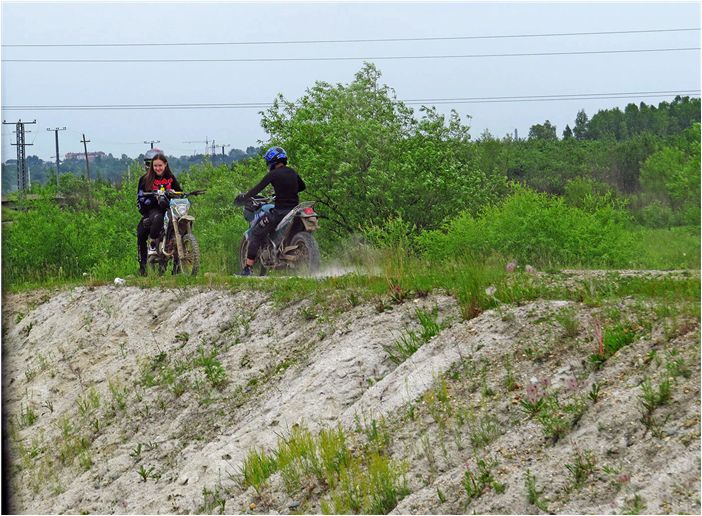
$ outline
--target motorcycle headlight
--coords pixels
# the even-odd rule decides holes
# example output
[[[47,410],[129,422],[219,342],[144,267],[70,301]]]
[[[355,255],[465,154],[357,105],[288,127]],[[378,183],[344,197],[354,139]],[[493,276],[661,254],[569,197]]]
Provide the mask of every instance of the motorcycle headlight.
[[[187,214],[188,210],[188,206],[183,204],[179,204],[179,205],[172,206],[175,213],[179,218],[184,216]]]

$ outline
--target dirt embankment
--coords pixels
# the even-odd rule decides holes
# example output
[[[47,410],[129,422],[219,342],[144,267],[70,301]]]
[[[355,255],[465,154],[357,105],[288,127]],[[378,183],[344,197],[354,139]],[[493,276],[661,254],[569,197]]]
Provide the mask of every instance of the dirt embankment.
[[[6,296],[3,303],[3,392],[11,454],[10,485],[13,511],[28,513],[184,513],[213,511],[202,493],[216,489],[224,512],[319,512],[325,491],[319,486],[291,496],[275,478],[260,494],[241,484],[241,466],[251,448],[274,450],[279,438],[299,423],[313,431],[338,425],[352,433],[361,419],[381,421],[391,438],[386,453],[403,466],[407,493],[393,510],[397,513],[536,513],[543,509],[561,513],[700,512],[700,370],[698,309],[625,299],[592,307],[565,301],[536,301],[520,306],[502,306],[465,322],[453,297],[434,295],[398,303],[359,304],[352,293],[334,308],[315,306],[308,299],[278,307],[267,294],[203,289],[142,289],[134,287],[83,287],[51,295],[42,293]],[[408,331],[422,332],[417,310],[432,315],[442,330],[399,366],[387,354]],[[606,330],[624,326],[634,337],[597,368],[592,362],[598,321]],[[472,496],[465,486],[466,472],[479,471],[479,460],[491,465],[494,483]],[[658,393],[667,380],[668,396],[647,413],[642,402],[647,384]],[[523,402],[533,396],[553,405],[530,414]],[[542,507],[528,496],[527,474],[534,478]]]

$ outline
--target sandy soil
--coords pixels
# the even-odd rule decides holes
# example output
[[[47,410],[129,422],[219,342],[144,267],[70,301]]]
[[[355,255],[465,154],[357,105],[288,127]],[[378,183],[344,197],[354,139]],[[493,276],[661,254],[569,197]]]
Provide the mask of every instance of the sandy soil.
[[[566,301],[536,301],[520,306],[502,306],[464,322],[454,298],[436,294],[385,307],[349,302],[330,311],[303,300],[280,307],[267,294],[198,288],[161,290],[111,286],[5,296],[3,304],[3,395],[10,441],[12,510],[23,513],[191,513],[203,510],[203,489],[223,488],[227,513],[320,512],[319,493],[311,493],[301,503],[284,493],[274,479],[264,497],[240,486],[240,468],[250,448],[273,449],[279,437],[298,423],[314,430],[339,424],[351,432],[359,417],[385,420],[393,436],[389,454],[408,465],[406,479],[410,492],[395,508],[395,513],[536,513],[540,510],[526,500],[525,476],[528,469],[534,476],[551,513],[620,513],[630,509],[636,495],[647,513],[700,513],[700,387],[699,312],[628,299],[596,308]],[[531,382],[544,382],[544,389],[559,394],[561,400],[586,399],[594,384],[602,387],[596,401],[588,400],[572,427],[559,440],[545,437],[542,425],[519,408]],[[601,369],[591,366],[595,319],[628,321],[646,326],[634,342],[619,351]],[[399,366],[392,362],[384,349],[409,330],[420,331],[416,310],[436,311],[444,329]],[[480,456],[495,460],[495,475],[506,489],[469,499],[462,483],[467,469],[473,471]],[[657,425],[652,432],[641,421],[641,384],[647,377],[657,386],[673,370],[670,401],[655,410]],[[575,462],[578,452],[595,463],[585,485],[574,488],[566,464]],[[499,430],[490,443],[478,447],[472,440],[476,423],[488,414]],[[443,381],[452,401],[444,420],[437,420],[430,393]],[[562,314],[576,321],[575,330],[565,336]]]

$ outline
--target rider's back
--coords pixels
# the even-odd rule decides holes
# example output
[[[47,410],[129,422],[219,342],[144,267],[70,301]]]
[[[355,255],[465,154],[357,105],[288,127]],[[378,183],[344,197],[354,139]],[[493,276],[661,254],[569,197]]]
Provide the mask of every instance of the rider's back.
[[[287,166],[283,166],[271,170],[252,191],[258,193],[269,184],[273,185],[275,192],[275,207],[279,209],[289,209],[293,208],[299,204],[299,199],[298,192],[305,190],[305,184],[295,170]]]

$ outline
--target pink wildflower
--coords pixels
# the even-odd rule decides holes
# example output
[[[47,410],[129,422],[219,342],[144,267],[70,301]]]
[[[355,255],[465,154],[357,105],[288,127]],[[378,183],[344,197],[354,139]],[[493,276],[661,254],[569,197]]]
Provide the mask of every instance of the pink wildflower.
[[[598,352],[600,356],[604,356],[605,354],[603,342],[602,330],[600,322],[597,318],[594,321],[594,326],[595,336],[598,346]]]
[[[578,382],[576,378],[574,377],[569,377],[566,381],[566,386],[567,390],[572,391],[576,391],[578,387]]]
[[[527,398],[530,403],[536,403],[541,397],[539,386],[536,384],[531,384],[526,388],[527,394]]]
[[[506,265],[506,271],[509,272],[513,272],[516,270],[517,266],[517,261],[515,260],[513,260]]]

